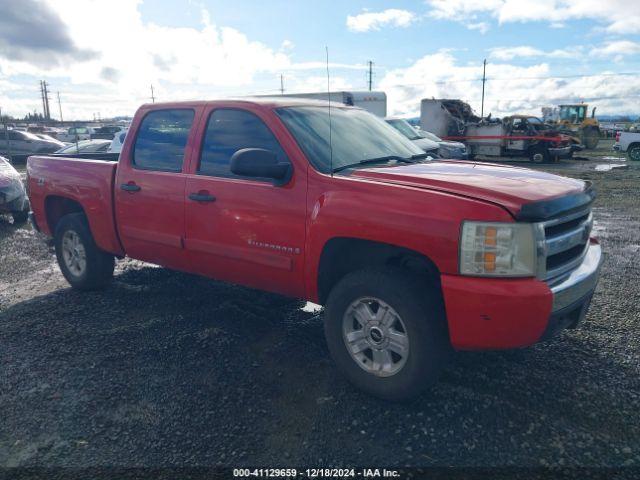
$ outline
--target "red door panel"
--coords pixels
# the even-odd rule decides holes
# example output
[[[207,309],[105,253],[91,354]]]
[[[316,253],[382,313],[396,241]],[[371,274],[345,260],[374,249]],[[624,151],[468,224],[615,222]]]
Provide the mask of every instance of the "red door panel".
[[[304,297],[304,260],[306,197],[306,163],[295,159],[295,152],[285,151],[273,128],[278,119],[267,117],[268,113],[250,107],[218,110],[232,110],[245,112],[237,115],[223,115],[219,119],[219,129],[209,122],[216,121],[211,107],[203,113],[199,135],[203,139],[192,158],[191,173],[187,176],[185,188],[185,247],[194,271],[218,279],[292,296]],[[293,176],[286,186],[276,186],[267,180],[240,178],[229,172],[229,157],[240,148],[268,148],[293,165]]]

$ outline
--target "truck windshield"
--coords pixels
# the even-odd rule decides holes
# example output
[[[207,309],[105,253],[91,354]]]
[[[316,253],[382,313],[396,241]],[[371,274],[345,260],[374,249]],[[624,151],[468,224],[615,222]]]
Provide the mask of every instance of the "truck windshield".
[[[396,158],[408,159],[417,158],[424,152],[382,120],[369,113],[359,109],[339,108],[331,108],[331,149],[329,142],[329,109],[324,107],[286,107],[275,110],[282,120],[314,167],[323,173],[340,170],[349,165],[365,165],[367,160],[378,159],[382,162],[389,162]]]

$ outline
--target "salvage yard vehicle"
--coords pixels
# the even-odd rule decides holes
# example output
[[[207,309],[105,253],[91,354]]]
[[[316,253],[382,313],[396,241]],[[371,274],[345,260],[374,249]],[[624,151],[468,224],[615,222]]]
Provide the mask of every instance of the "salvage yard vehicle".
[[[53,237],[57,259],[65,278],[75,289],[90,290],[104,287],[113,279],[114,259],[127,256],[178,270],[310,301],[324,306],[325,335],[332,358],[345,376],[359,388],[385,399],[398,400],[412,397],[435,382],[453,351],[521,348],[552,337],[563,329],[576,327],[585,316],[600,273],[601,247],[591,235],[594,188],[587,182],[521,168],[462,161],[434,160],[382,120],[360,109],[292,98],[257,98],[253,99],[146,104],[138,109],[121,153],[71,158],[43,156],[29,157],[27,171],[35,228]]]
[[[536,117],[525,115],[514,115],[501,119],[481,118],[476,115],[468,104],[459,100],[423,99],[421,103],[421,129],[429,131],[447,140],[462,141],[468,146],[470,156],[481,155],[485,156],[510,157],[524,156],[536,163],[545,163],[563,158],[570,158],[574,152],[582,149],[577,140],[551,129]]]
[[[113,140],[114,136],[120,132],[124,130],[124,127],[116,125],[108,125],[96,128],[95,128],[93,132],[89,135],[92,140],[96,139],[100,139]]]
[[[617,132],[615,142],[613,149],[622,152],[626,152],[629,159],[633,161],[640,161],[640,133],[630,132]]]
[[[99,139],[94,140],[86,140],[70,144],[54,152],[57,154],[67,154],[92,153],[107,152],[112,142],[111,140]]]
[[[0,213],[11,214],[13,218],[14,224],[20,224],[27,221],[29,212],[29,203],[27,197],[20,175],[6,158],[0,156]]]
[[[92,135],[94,133],[94,129],[90,127],[70,127],[66,132],[62,132],[57,135],[58,140],[69,143],[81,141],[86,140],[90,140]]]
[[[437,142],[418,133],[416,129],[411,126],[406,120],[397,118],[386,118],[384,120],[401,134],[411,141],[422,150],[432,156],[432,158],[438,158],[440,146]]]
[[[568,104],[559,106],[558,117],[551,125],[562,133],[575,137],[579,143],[583,144],[588,149],[595,149],[599,143],[600,133],[600,126],[598,121],[595,117],[596,106],[591,110],[591,118],[587,117],[588,105],[583,103],[579,104]]]
[[[53,139],[49,140],[40,138],[34,134],[22,131],[12,130],[0,131],[0,154],[15,159],[20,159],[24,160],[28,155],[47,153],[51,153],[59,149],[65,145],[61,142]]]

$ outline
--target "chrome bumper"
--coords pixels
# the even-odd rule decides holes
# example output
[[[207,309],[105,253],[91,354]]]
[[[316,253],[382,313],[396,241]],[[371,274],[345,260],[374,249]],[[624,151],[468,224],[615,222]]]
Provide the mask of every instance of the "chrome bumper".
[[[553,300],[552,313],[555,313],[573,305],[584,299],[591,296],[598,282],[602,260],[602,253],[600,245],[591,242],[581,264],[559,283],[555,284],[550,287],[553,294]]]

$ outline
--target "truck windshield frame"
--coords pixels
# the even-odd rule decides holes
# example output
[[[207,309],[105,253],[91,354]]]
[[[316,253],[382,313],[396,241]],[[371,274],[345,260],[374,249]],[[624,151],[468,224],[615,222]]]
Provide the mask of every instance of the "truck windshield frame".
[[[323,173],[329,173],[342,170],[348,165],[356,168],[360,165],[365,169],[367,160],[388,157],[411,158],[425,153],[391,126],[381,119],[361,109],[344,107],[331,107],[330,118],[328,108],[313,106],[280,107],[275,111],[315,169]],[[329,141],[329,117],[331,121],[331,145]]]

